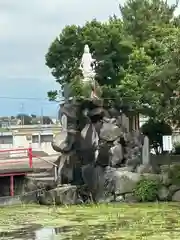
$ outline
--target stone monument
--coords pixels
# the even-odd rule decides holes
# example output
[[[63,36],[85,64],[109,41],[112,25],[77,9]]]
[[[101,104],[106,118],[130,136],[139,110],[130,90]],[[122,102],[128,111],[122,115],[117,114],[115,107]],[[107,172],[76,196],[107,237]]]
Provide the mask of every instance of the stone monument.
[[[80,64],[80,69],[82,72],[82,90],[89,90],[88,95],[82,95],[80,99],[76,99],[75,95],[72,99],[66,100],[62,107],[61,111],[63,118],[61,122],[63,123],[63,129],[54,139],[52,146],[54,150],[61,153],[61,155],[58,159],[58,164],[59,166],[57,186],[67,183],[73,185],[87,186],[87,190],[86,193],[90,192],[93,200],[97,202],[103,199],[106,191],[104,189],[107,185],[107,181],[111,183],[111,178],[112,174],[106,174],[109,168],[115,169],[123,167],[130,167],[133,171],[140,162],[139,159],[139,152],[142,146],[139,140],[138,134],[125,137],[128,133],[124,133],[123,129],[127,129],[119,121],[119,116],[121,115],[121,111],[113,108],[107,109],[104,108],[100,87],[96,81],[96,73],[97,61],[92,56],[88,45],[85,45],[84,50]]]
[[[146,135],[144,138],[144,143],[142,149],[142,162],[145,166],[146,165],[150,164],[150,156],[149,143],[149,139]]]

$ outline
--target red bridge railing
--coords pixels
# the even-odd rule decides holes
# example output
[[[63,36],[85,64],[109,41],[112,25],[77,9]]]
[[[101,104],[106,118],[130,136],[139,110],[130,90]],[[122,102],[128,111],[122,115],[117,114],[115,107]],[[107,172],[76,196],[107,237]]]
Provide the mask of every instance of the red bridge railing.
[[[28,158],[28,163],[30,168],[34,167],[33,166],[33,160],[32,149],[31,147],[29,148],[21,148],[5,149],[0,149],[0,158],[2,153],[10,155],[13,153],[15,153],[14,156],[12,157],[8,156],[7,162],[6,162],[1,163],[0,161],[0,165],[2,165],[20,162],[24,162],[24,159],[22,159],[22,155],[18,161],[16,159],[10,160],[9,159],[13,158],[17,158],[17,156],[15,156],[15,154],[22,153],[27,153],[27,156],[23,156],[23,158],[29,157]]]

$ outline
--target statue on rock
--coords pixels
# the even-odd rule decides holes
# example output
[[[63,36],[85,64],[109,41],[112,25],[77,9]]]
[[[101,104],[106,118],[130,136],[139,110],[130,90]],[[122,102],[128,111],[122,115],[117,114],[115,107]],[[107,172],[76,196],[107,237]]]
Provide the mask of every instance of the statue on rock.
[[[81,69],[84,79],[83,77],[83,82],[90,81],[94,78],[96,74],[95,71],[94,66],[95,68],[96,59],[93,59],[88,45],[85,45],[84,50],[84,51],[81,62],[80,67],[80,71]]]
[[[107,108],[105,113],[104,105],[100,86],[95,79],[96,75],[95,69],[97,65],[97,61],[92,56],[88,45],[85,45],[83,54],[80,65],[80,69],[82,72],[81,86],[83,91],[80,99],[73,98],[71,99],[66,99],[61,109],[63,129],[55,138],[52,144],[54,150],[61,153],[61,157],[58,158],[59,164],[57,185],[63,184],[62,179],[67,179],[71,176],[67,182],[73,184],[79,185],[83,184],[87,185],[93,196],[93,201],[98,201],[102,198],[105,178],[104,176],[107,167],[116,168],[124,166],[133,166],[134,170],[139,162],[139,154],[141,146],[137,137],[133,137],[128,140],[124,139],[124,134],[123,127],[119,120],[121,113],[120,109]],[[133,147],[134,151],[131,151]],[[64,178],[63,174],[66,175]]]
[[[88,92],[88,96],[85,97],[89,97],[91,99],[99,99],[101,95],[101,93],[100,88],[98,84],[95,80],[96,72],[95,73],[95,68],[97,65],[97,60],[93,58],[88,45],[86,44],[84,48],[84,52],[82,57],[79,69],[82,71],[83,78],[82,81],[82,87],[84,91],[82,92]],[[85,93],[84,95],[86,95]]]
[[[97,88],[101,89],[100,88],[95,80],[95,70],[96,60],[92,58],[88,45],[85,45],[83,55],[81,60],[80,69],[82,72],[82,95],[79,101],[74,96],[71,100],[66,98],[64,103],[61,109],[61,114],[62,118],[61,121],[63,125],[62,130],[54,139],[52,146],[54,150],[60,152],[63,156],[59,165],[59,175],[63,172],[63,168],[66,165],[65,160],[66,156],[69,161],[76,161],[72,159],[77,159],[77,154],[82,166],[94,162],[98,155],[97,151],[98,145],[98,136],[95,124],[100,121],[103,117],[103,113],[102,102],[100,98],[100,94],[97,94]],[[59,179],[63,179],[60,176]]]

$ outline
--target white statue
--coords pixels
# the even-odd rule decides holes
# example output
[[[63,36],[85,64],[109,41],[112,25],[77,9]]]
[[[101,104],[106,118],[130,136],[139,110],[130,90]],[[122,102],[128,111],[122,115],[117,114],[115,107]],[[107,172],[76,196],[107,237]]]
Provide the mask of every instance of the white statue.
[[[85,44],[84,51],[81,62],[80,67],[81,70],[84,78],[84,81],[88,81],[93,78],[94,78],[95,74],[96,74],[94,70],[94,67],[96,60],[92,58],[92,56],[90,52],[89,46]]]

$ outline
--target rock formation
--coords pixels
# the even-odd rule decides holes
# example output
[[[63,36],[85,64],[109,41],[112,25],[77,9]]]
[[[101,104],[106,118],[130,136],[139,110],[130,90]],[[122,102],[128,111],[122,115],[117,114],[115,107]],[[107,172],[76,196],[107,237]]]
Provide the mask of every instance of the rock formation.
[[[46,191],[39,192],[37,197],[40,203],[45,204],[75,204],[86,203],[90,201],[97,202],[125,201],[130,202],[138,201],[134,194],[134,190],[139,182],[144,179],[149,181],[154,180],[161,184],[155,196],[159,200],[165,200],[172,199],[176,200],[180,198],[179,188],[177,188],[177,184],[173,184],[168,174],[161,169],[148,164],[142,165],[141,155],[144,138],[142,134],[138,131],[128,131],[122,120],[122,115],[123,109],[112,107],[107,109],[101,97],[101,90],[95,80],[96,72],[95,74],[96,61],[92,56],[86,44],[80,67],[83,75],[82,84],[82,89],[84,93],[80,98],[67,98],[62,106],[61,104],[62,130],[54,139],[52,146],[54,150],[60,153],[57,161],[58,169],[58,175],[56,183],[52,186],[46,187]]]
[[[113,168],[130,167],[133,172],[141,161],[141,150],[143,141],[140,133],[138,132],[128,133],[122,123],[120,109],[112,108],[105,108],[101,94],[100,88],[95,80],[95,68],[97,64],[96,60],[92,57],[88,46],[86,44],[80,66],[83,75],[82,82],[82,89],[84,94],[78,100],[74,97],[70,99],[66,99],[61,109],[61,114],[63,121],[62,131],[54,140],[52,144],[53,149],[61,154],[58,164],[58,178],[56,184],[59,186],[65,184],[78,185],[87,187],[87,195],[90,194],[96,203],[104,198],[104,186],[107,180],[107,168]]]
[[[135,171],[137,167],[141,162],[141,150],[143,142],[141,134],[138,131],[130,133],[123,132],[124,127],[118,122],[120,115],[115,117],[110,117],[110,114],[106,108],[106,115],[101,101],[95,102],[92,100],[82,99],[81,101],[68,103],[63,104],[62,114],[66,114],[67,120],[67,131],[59,133],[59,136],[55,138],[52,147],[61,154],[58,165],[59,165],[57,186],[65,184],[87,186],[88,192],[92,197],[93,200],[97,202],[105,199],[105,190],[104,188],[107,181],[107,177],[110,173],[109,169],[117,169],[126,167],[132,171]],[[83,118],[82,122],[78,121]],[[61,181],[66,178],[65,182]],[[108,112],[109,117],[106,116]]]

